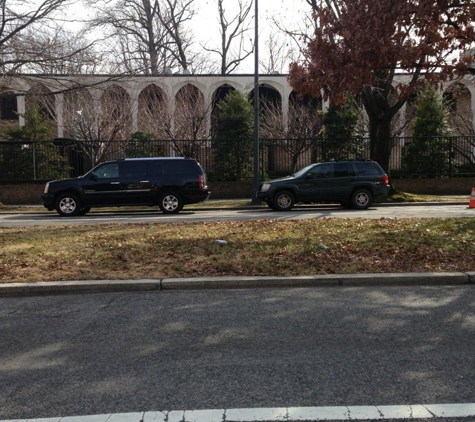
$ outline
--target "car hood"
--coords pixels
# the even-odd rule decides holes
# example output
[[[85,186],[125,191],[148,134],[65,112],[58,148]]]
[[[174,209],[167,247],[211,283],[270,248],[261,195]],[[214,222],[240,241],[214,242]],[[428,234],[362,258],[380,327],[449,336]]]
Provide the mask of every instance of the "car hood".
[[[294,176],[284,176],[286,177],[277,178],[264,181],[263,183],[274,183],[284,181],[290,181],[296,179]]]
[[[52,184],[70,184],[75,183],[79,180],[83,178],[83,176],[79,176],[81,177],[75,178],[61,179],[49,181],[48,183],[51,185]]]

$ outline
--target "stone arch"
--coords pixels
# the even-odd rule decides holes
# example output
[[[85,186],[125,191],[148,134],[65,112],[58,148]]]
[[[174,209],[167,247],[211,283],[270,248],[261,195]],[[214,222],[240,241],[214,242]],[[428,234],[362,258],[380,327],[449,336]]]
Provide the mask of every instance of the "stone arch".
[[[322,127],[322,112],[323,102],[322,97],[315,98],[314,96],[306,95],[301,98],[296,92],[292,92],[289,96],[289,105],[287,122],[289,135],[290,137],[299,138],[315,138],[320,134]]]
[[[95,104],[92,95],[88,89],[76,87],[78,89],[74,89],[64,94],[63,105],[63,123],[66,137],[82,140],[90,140],[91,134],[95,132],[95,123],[97,111],[95,108]]]
[[[218,108],[218,104],[225,99],[226,95],[227,95],[231,92],[236,91],[236,88],[226,83],[217,87],[213,93],[212,97],[211,112],[211,137],[215,137],[214,136],[216,129],[217,122],[219,109]]]
[[[27,113],[33,107],[37,107],[38,111],[52,121],[55,120],[56,110],[55,97],[53,93],[43,84],[38,82],[31,86],[31,87],[27,92],[25,98],[25,109]]]
[[[131,101],[131,97],[125,89],[117,84],[112,84],[103,93],[101,97],[101,118],[99,131],[102,140],[126,140],[130,138],[132,130]]]
[[[459,82],[455,82],[446,88],[443,94],[444,99],[449,102],[451,114],[450,123],[452,129],[462,135],[473,132],[473,120],[472,99],[472,95],[468,87]]]
[[[180,92],[184,92],[183,89],[190,90],[196,90],[196,92],[200,92],[203,96],[205,91],[206,87],[205,85],[201,83],[197,83],[196,81],[190,81],[184,80],[173,85],[174,98],[175,96],[175,99]]]
[[[166,129],[170,124],[170,115],[168,109],[168,103],[165,92],[161,88],[154,84],[150,84],[141,91],[138,98],[138,129],[141,131],[154,133],[157,138],[164,138]]]
[[[0,94],[0,120],[18,121],[18,115],[17,96],[13,91],[5,89],[0,89],[1,93]]]
[[[259,100],[261,105],[265,102],[271,102],[275,104],[282,103],[282,97],[280,92],[273,86],[266,83],[262,83],[264,84],[259,84]],[[252,89],[249,94],[249,98],[252,100],[254,99],[254,95],[255,89]]]
[[[174,126],[174,137],[177,139],[186,139],[191,140],[207,138],[208,127],[208,120],[210,104],[206,104],[203,93],[195,85],[188,83],[181,88],[175,95]]]
[[[274,126],[278,124],[279,128],[276,130],[282,134],[285,124],[285,118],[282,106],[282,97],[278,90],[267,84],[261,84],[259,87],[259,93],[260,123],[261,128]],[[264,135],[271,138],[280,137],[277,133],[272,134],[269,132]],[[253,89],[249,94],[249,98],[253,103],[255,89]]]

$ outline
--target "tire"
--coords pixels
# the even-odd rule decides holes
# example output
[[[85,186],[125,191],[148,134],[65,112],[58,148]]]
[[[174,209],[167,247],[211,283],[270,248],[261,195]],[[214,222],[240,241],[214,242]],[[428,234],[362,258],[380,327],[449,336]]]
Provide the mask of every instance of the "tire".
[[[182,210],[183,206],[183,201],[180,195],[174,192],[166,192],[160,196],[159,203],[159,207],[161,211],[165,214],[175,214]]]
[[[351,197],[351,202],[354,208],[361,210],[367,209],[371,204],[372,202],[372,194],[369,190],[365,189],[358,189],[353,192],[353,193]]]
[[[272,201],[273,200],[270,200],[266,202],[268,207],[273,210],[275,211],[277,210]]]
[[[81,211],[81,205],[80,201],[76,195],[71,193],[63,193],[57,197],[55,204],[55,208],[58,214],[63,217],[70,217],[79,215]]]
[[[292,193],[293,192],[291,192],[287,190],[283,190],[276,193],[273,199],[273,205],[275,210],[278,211],[290,211],[295,203],[295,199]]]

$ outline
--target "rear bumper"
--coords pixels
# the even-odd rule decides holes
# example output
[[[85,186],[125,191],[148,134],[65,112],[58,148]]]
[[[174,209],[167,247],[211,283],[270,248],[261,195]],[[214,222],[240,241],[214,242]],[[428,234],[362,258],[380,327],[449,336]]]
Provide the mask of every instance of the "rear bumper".
[[[211,191],[207,190],[201,190],[203,191],[196,192],[190,193],[192,192],[188,192],[185,196],[185,204],[192,204],[202,202],[208,199],[209,199],[210,195],[211,195]]]

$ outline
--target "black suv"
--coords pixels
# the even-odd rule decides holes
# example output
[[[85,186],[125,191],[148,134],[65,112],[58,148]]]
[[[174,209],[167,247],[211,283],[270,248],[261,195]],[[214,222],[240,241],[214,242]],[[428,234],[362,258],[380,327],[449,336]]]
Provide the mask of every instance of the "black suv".
[[[197,161],[189,158],[134,158],[105,162],[100,164],[79,178],[47,182],[42,197],[43,205],[50,211],[54,209],[62,216],[84,215],[93,207],[147,205],[152,206],[157,204],[163,213],[178,213],[184,205],[201,202],[207,199],[210,194],[206,184],[206,175]]]
[[[367,209],[372,203],[373,199],[386,197],[390,189],[388,177],[378,163],[371,161],[348,160],[346,161],[332,161],[309,165],[291,176],[267,181],[260,185],[257,197],[268,204],[271,209],[279,211],[288,211],[297,203],[337,202],[346,207],[352,206],[357,209]]]

